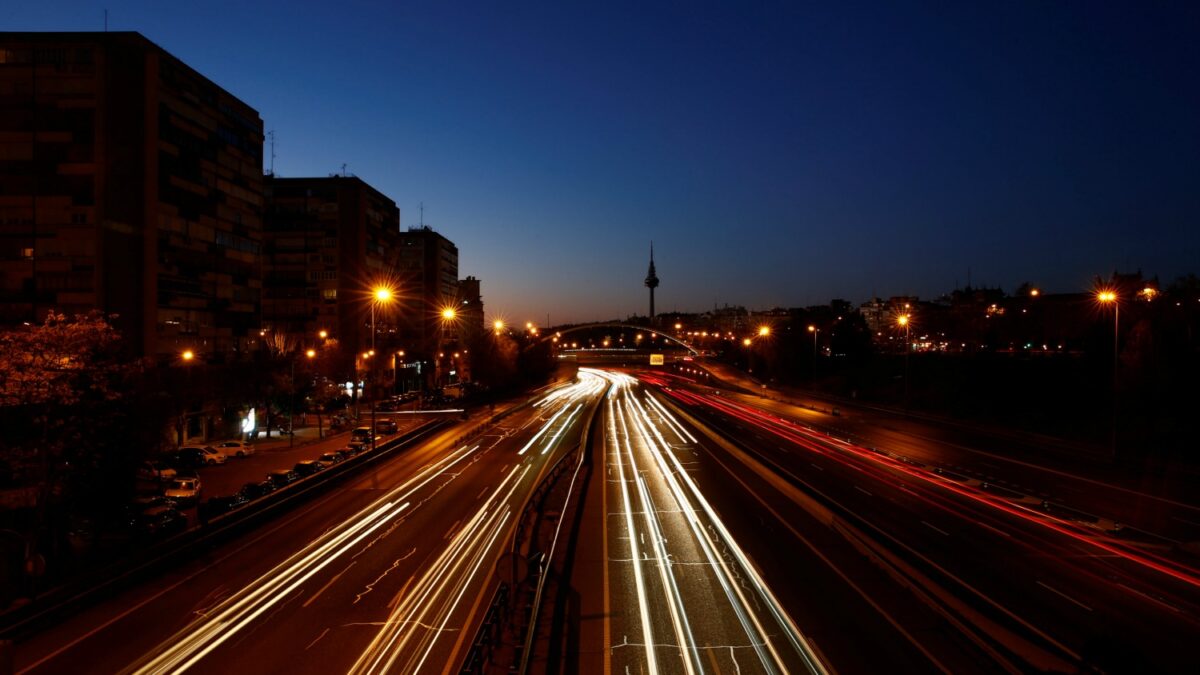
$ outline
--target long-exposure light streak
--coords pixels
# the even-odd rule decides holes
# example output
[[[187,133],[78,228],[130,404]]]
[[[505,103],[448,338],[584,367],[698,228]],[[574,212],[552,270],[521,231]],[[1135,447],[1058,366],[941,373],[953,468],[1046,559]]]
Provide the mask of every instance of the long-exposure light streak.
[[[633,436],[630,432],[628,422],[629,415],[618,406],[621,424],[621,437],[625,439],[625,451],[634,476],[646,528],[650,533],[650,545],[654,552],[659,575],[683,664],[686,672],[691,674],[696,672],[698,656],[695,639],[692,631],[681,591],[672,566],[670,553],[666,550],[666,538],[658,518],[657,508],[639,468],[633,446]],[[701,663],[698,668],[704,669]]]
[[[298,578],[305,580],[344,554],[364,537],[395,518],[408,504],[408,500],[412,495],[468,458],[480,447],[463,446],[421,469],[411,478],[379,498],[340,525],[321,535],[299,551],[228,598],[210,612],[162,643],[148,655],[149,660],[132,665],[125,671],[138,674],[179,673],[188,669],[284,598],[289,593],[278,591]]]
[[[580,403],[572,410],[568,417],[559,428],[557,432],[549,439],[542,450],[541,454],[545,454],[555,447],[558,440],[566,430],[570,427],[575,416],[582,408],[584,404]]]
[[[396,506],[388,503],[304,556],[294,565],[281,565],[259,579],[261,585],[247,587],[253,590],[221,608],[214,617],[208,618],[193,630],[191,639],[186,640],[175,649],[166,651],[135,672],[144,673],[183,672],[288,595],[309,578],[341,556],[363,539],[408,507],[409,502]]]
[[[707,672],[707,665],[699,655],[714,648],[710,626],[707,644],[698,645],[690,613],[703,612],[709,625],[724,612],[746,637],[734,642],[753,651],[764,672],[787,673],[800,664],[810,673],[826,673],[816,654],[698,488],[677,456],[677,450],[697,441],[661,403],[649,395],[643,399],[634,395],[632,378],[614,373],[615,386],[607,407],[610,455],[616,467],[625,509],[624,517],[640,610],[647,662],[658,668],[651,660],[665,645],[652,643],[651,608],[646,606],[650,593],[641,569],[647,562],[658,567],[658,590],[662,593],[675,637],[684,672]],[[695,576],[677,577],[673,567],[694,562],[674,559],[690,550],[698,552],[706,570],[711,570],[712,591],[704,590]],[[633,511],[639,507],[648,541],[644,544],[652,555],[642,554]],[[665,518],[673,520],[674,540],[667,541]],[[781,652],[780,633],[795,654],[791,656]],[[689,606],[688,597],[709,598],[702,606]],[[730,654],[735,669],[745,669],[731,647]],[[713,605],[710,600],[723,596],[726,603]],[[729,639],[728,630],[721,639]]]
[[[623,512],[627,535],[631,550],[630,558],[634,573],[646,663],[647,672],[653,675],[658,673],[652,625],[649,613],[649,603],[642,565],[642,557],[639,550],[633,518],[633,506],[629,495],[628,484],[630,479],[626,478],[618,434],[615,421],[617,417],[612,395],[607,401],[607,409],[609,424],[608,437],[613,446],[610,451],[614,458],[618,471],[618,479],[624,508]]]
[[[1175,561],[1141,550],[1136,550],[1117,541],[1099,537],[1096,532],[1073,522],[967,485],[962,485],[934,472],[814,430],[802,427],[755,409],[708,397],[703,397],[671,389],[670,394],[682,401],[714,408],[812,451],[844,463],[850,458],[860,463],[853,467],[862,470],[877,467],[884,467],[916,479],[918,485],[931,486],[948,491],[975,503],[1039,526],[1088,547],[1096,548],[1130,562],[1148,568],[1195,587],[1200,587],[1200,572]]]
[[[686,494],[672,474],[676,469],[667,465],[663,457],[663,451],[656,445],[651,433],[666,447],[668,446],[635,398],[631,397],[631,407],[638,410],[634,422],[661,474],[667,483],[706,559],[712,567],[713,571],[740,623],[759,657],[761,663],[771,672],[777,672],[776,665],[782,660],[771,643],[767,632],[749,608],[749,603],[736,583],[726,561],[716,553],[716,547],[702,525]],[[770,650],[770,659],[762,650],[764,645]]]
[[[786,628],[785,632],[795,651],[803,657],[809,669],[815,673],[824,673],[825,669],[811,645],[799,630],[781,604],[758,574],[754,566],[724,524],[669,446],[646,416],[646,421],[661,443],[663,450],[655,455],[661,460],[669,458],[673,467],[663,466],[663,472],[674,484],[676,476],[685,484],[694,500],[703,510],[725,545],[738,561],[741,571],[750,577],[756,590],[780,625]],[[751,612],[754,622],[779,665],[783,667],[781,658],[755,615]],[[732,584],[733,588],[746,608],[750,607],[741,592],[738,584]],[[716,546],[701,527],[700,532],[714,550]],[[669,412],[658,406],[668,418],[673,419]]]
[[[349,671],[353,674],[385,673],[391,670],[401,656],[409,655],[408,666],[403,672],[417,672],[426,661],[465,592],[500,535],[511,516],[506,504],[531,468],[530,464],[514,466],[478,509],[456,534],[448,546],[410,589],[382,625],[380,630]],[[448,590],[457,589],[457,593],[447,596]]]

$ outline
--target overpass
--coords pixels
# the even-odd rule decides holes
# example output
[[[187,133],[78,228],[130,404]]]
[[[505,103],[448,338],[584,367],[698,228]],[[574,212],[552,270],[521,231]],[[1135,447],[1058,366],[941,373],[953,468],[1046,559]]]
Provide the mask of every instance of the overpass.
[[[566,328],[547,329],[539,342],[546,343],[572,333],[613,328],[618,329],[651,334],[661,337],[687,351],[691,356],[696,357],[700,356],[700,352],[686,343],[671,335],[652,328],[619,322],[598,322],[594,323],[574,325]],[[663,351],[640,347],[631,349],[591,350],[595,351],[621,351],[625,353],[649,353],[653,351]]]

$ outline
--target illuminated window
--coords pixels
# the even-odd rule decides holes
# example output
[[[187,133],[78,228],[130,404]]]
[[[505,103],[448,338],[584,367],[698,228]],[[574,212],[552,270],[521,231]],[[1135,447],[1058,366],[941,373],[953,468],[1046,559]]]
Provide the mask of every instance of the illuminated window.
[[[337,297],[337,289],[322,289],[322,298],[327,301],[335,301]]]

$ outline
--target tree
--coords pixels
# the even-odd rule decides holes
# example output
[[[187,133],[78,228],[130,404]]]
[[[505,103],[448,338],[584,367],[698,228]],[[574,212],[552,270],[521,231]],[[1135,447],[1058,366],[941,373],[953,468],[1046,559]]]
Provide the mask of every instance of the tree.
[[[99,513],[126,500],[133,489],[134,466],[147,450],[155,447],[166,419],[151,400],[143,381],[146,372],[142,363],[126,356],[124,340],[103,314],[95,312],[70,318],[52,312],[41,326],[24,326],[0,334],[0,428],[4,429],[0,458],[8,468],[10,481],[32,496],[32,504],[23,505],[24,516],[8,515],[24,529],[26,560],[38,567],[43,555],[59,552],[70,518]]]

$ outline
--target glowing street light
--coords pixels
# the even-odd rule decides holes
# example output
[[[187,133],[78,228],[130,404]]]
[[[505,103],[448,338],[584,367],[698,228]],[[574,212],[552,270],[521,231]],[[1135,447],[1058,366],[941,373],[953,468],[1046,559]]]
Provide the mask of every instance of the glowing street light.
[[[493,328],[496,333],[499,333],[503,331],[505,327],[504,321],[497,319],[493,322]]]
[[[192,361],[195,357],[194,351],[190,350],[186,350],[182,352],[181,357],[183,361],[188,362]]]
[[[328,332],[325,330],[320,330],[318,333],[318,337],[322,340],[326,340],[328,337]]]
[[[377,305],[389,303],[395,295],[390,288],[383,286],[377,286],[372,290],[371,317],[371,348],[368,353],[368,357],[373,357],[375,353],[376,329],[375,315]],[[371,400],[371,449],[375,450],[376,406],[376,396],[372,395]],[[375,369],[372,365],[368,370],[371,377],[371,384],[375,386],[374,377]]]
[[[905,329],[904,385],[905,385],[904,395],[905,405],[907,408],[909,397],[909,354],[911,350],[910,333],[911,323],[909,314],[902,314],[897,319],[897,324]]]
[[[456,319],[457,314],[456,310],[452,307],[447,307],[441,311],[442,320],[448,321],[452,321]]]
[[[306,352],[306,354],[307,358],[311,359],[315,357],[316,356],[316,352],[315,350],[310,348]]]
[[[758,335],[764,337],[770,335],[770,330],[769,326],[763,325],[758,330]]]
[[[749,347],[750,346],[752,342],[751,338],[748,337],[743,339],[743,346]]]
[[[1117,431],[1118,395],[1119,338],[1119,305],[1117,293],[1110,289],[1100,289],[1096,295],[1097,301],[1102,305],[1112,304],[1114,309],[1113,368],[1112,411],[1111,456],[1116,459]]]
[[[814,373],[815,371],[816,362],[817,356],[817,342],[819,330],[815,325],[809,325],[807,329],[813,336],[813,355]]]

